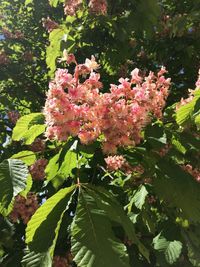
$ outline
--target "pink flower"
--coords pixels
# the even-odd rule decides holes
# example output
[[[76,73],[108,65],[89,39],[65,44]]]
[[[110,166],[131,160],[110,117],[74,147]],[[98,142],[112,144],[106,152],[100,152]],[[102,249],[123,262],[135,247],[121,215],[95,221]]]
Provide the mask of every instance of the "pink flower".
[[[167,97],[170,84],[170,80],[162,76],[164,69],[161,70],[157,76],[150,72],[148,76],[144,78],[140,77],[138,68],[132,71],[132,77],[131,81],[127,78],[119,78],[120,85],[112,84],[109,92],[105,93],[101,93],[99,89],[103,87],[100,81],[100,74],[94,72],[99,66],[93,55],[90,59],[86,59],[84,64],[76,64],[74,73],[70,74],[68,70],[60,69],[56,72],[55,78],[49,85],[49,89],[44,109],[44,114],[46,118],[47,129],[46,132],[46,137],[50,139],[57,139],[64,142],[70,135],[74,136],[78,136],[83,144],[88,144],[93,142],[100,136],[103,138],[102,147],[104,153],[109,154],[116,154],[118,147],[134,146],[141,141],[141,133],[143,129],[151,120],[152,116],[161,117],[163,108]]]
[[[9,216],[11,221],[15,223],[19,220],[21,219],[25,225],[26,224],[27,224],[29,220],[30,220],[32,216],[38,208],[39,206],[38,202],[37,197],[34,193],[30,192],[27,194],[27,198],[24,197],[20,195],[17,195],[15,198],[13,209]]]
[[[77,11],[81,8],[82,4],[82,0],[65,0],[64,7],[64,12],[66,15],[75,16]]]
[[[90,0],[89,3],[89,11],[94,14],[97,15],[107,15],[107,11],[108,5],[106,0]]]
[[[60,62],[66,61],[67,64],[75,63],[76,65],[76,60],[74,54],[70,53],[69,55],[66,49],[63,50],[63,54],[62,58],[59,59],[59,63]]]
[[[45,149],[45,144],[44,140],[43,140],[40,138],[36,138],[32,144],[31,143],[30,149],[34,152],[44,151]]]
[[[85,63],[84,65],[91,71],[95,70],[99,68],[99,65],[96,61],[94,56],[92,54],[91,59],[86,58]]]
[[[8,65],[10,62],[10,60],[7,54],[3,51],[4,52],[0,52],[0,65]]]
[[[120,156],[117,155],[113,156],[109,156],[106,158],[105,159],[106,165],[107,163],[107,168],[112,171],[115,171],[121,168],[122,168],[122,167],[125,162],[125,160],[123,156]]]
[[[42,158],[42,159],[37,160],[34,164],[30,166],[29,170],[34,181],[35,180],[43,180],[45,176],[45,171],[44,171],[46,166],[48,162],[47,159]]]
[[[8,115],[9,120],[15,125],[18,120],[20,117],[20,115],[18,111],[9,111],[7,115]]]
[[[142,79],[139,75],[139,70],[140,69],[136,68],[131,72],[132,79],[131,82],[134,83],[140,83]]]
[[[182,165],[181,168],[185,171],[187,172],[194,177],[194,179],[198,182],[200,182],[200,170],[196,169],[198,168],[193,168],[193,166],[189,164],[185,165]]]
[[[48,17],[47,18],[43,18],[42,20],[42,24],[43,26],[48,32],[49,33],[55,29],[59,28],[59,24],[52,20]]]
[[[55,74],[55,81],[58,86],[62,86],[62,88],[66,88],[66,86],[70,83],[72,79],[72,75],[68,73],[68,70],[60,69],[58,69]]]
[[[64,257],[56,255],[56,256],[53,257],[53,265],[51,266],[56,267],[67,267],[71,266],[69,265],[67,257]]]

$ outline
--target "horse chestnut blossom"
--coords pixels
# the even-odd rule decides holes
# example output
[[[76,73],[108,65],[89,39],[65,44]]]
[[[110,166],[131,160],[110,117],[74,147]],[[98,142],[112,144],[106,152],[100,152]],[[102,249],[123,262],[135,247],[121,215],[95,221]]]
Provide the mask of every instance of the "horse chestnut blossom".
[[[170,145],[172,144],[167,144],[157,152],[161,157],[163,157],[168,153],[172,146]]]
[[[56,267],[68,267],[69,266],[68,263],[67,258],[59,256],[57,256],[57,255],[53,257],[53,265],[51,266]]]
[[[55,29],[59,28],[59,24],[54,21],[51,19],[49,18],[51,17],[46,17],[48,18],[42,18],[42,24],[43,26],[48,32],[49,33]]]
[[[193,168],[193,166],[189,164],[185,164],[187,165],[182,165],[181,168],[185,171],[187,172],[194,177],[194,179],[198,182],[200,182],[200,170],[196,169],[198,168]]]
[[[46,166],[48,162],[47,159],[42,158],[42,159],[37,160],[34,164],[30,166],[29,170],[31,175],[34,181],[35,180],[43,180],[45,176],[45,171],[44,171]]]
[[[19,30],[16,30],[14,34],[9,30],[5,28],[4,29],[3,27],[2,32],[5,38],[10,39],[22,39],[24,38],[24,34]]]
[[[71,253],[71,251],[66,251],[68,252],[61,256],[58,255],[54,255],[53,260],[53,262],[52,266],[55,267],[72,267],[73,257]]]
[[[32,144],[31,143],[30,150],[32,150],[34,152],[41,152],[39,151],[43,152],[45,149],[45,144],[44,140],[43,140],[40,138],[36,138]]]
[[[18,120],[20,117],[20,115],[18,111],[10,111],[6,114],[8,115],[8,119],[15,125]]]
[[[89,3],[89,12],[94,14],[97,15],[107,15],[107,11],[108,5],[106,0],[90,0]]]
[[[106,165],[107,163],[107,168],[112,171],[115,171],[122,168],[122,167],[125,162],[125,160],[123,156],[119,155],[114,155],[116,156],[109,156],[106,158],[105,159]]]
[[[99,65],[96,61],[94,55],[90,59],[86,59],[83,64],[78,64],[75,58],[72,60],[75,65],[74,73],[69,73],[68,69],[57,69],[54,80],[50,82],[44,109],[44,113],[47,127],[46,136],[49,139],[54,139],[62,141],[66,141],[69,136],[78,136],[82,144],[89,144],[97,140],[99,136],[103,137],[102,149],[105,154],[116,154],[118,147],[136,146],[142,140],[141,132],[146,125],[151,121],[152,117],[162,118],[162,109],[164,108],[170,85],[170,78],[166,79],[163,74],[167,72],[163,66],[156,76],[152,71],[147,77],[140,76],[138,69],[134,69],[131,73],[131,78],[119,78],[119,85],[111,84],[108,93],[101,93],[100,90],[103,86],[100,80],[100,74],[95,71],[99,69]]]
[[[64,12],[66,15],[75,16],[77,11],[79,10],[82,5],[82,0],[65,0],[64,7]]]
[[[0,53],[0,65],[8,65],[10,62],[9,56],[3,51],[1,52]]]
[[[11,221],[15,223],[19,220],[22,220],[24,224],[27,224],[29,220],[30,220],[32,216],[38,208],[39,206],[38,202],[37,197],[33,192],[29,192],[26,198],[20,195],[18,195],[15,197],[14,206],[12,211],[9,216]]]

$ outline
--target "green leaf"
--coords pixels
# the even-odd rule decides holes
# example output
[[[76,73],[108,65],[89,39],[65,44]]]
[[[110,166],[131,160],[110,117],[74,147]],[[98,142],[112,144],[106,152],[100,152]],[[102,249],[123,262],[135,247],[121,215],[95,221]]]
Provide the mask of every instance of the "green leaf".
[[[71,229],[72,254],[74,255],[74,260],[79,267],[91,267],[114,266],[126,267],[130,266],[128,256],[126,251],[126,247],[115,237],[112,229],[112,225],[106,213],[103,209],[99,208],[98,204],[99,200],[92,195],[90,191],[83,189],[85,188],[80,188],[77,208],[75,217],[72,224]]]
[[[26,187],[21,193],[20,191],[20,195],[26,197],[29,191],[31,190],[33,182],[32,180],[32,176],[29,174],[27,178],[26,184],[27,183]]]
[[[47,175],[47,179],[48,181],[52,181],[54,188],[58,188],[62,183],[63,185],[64,180],[70,176],[73,176],[72,171],[73,169],[77,167],[77,156],[75,151],[72,150],[76,147],[75,146],[74,140],[70,140],[70,141],[66,143],[64,147],[59,151],[59,153],[54,156],[49,162],[45,170],[45,172]]]
[[[154,183],[153,184],[156,192],[159,198],[166,201],[168,204],[170,206],[178,208],[184,217],[190,221],[196,222],[200,222],[200,185],[196,182],[192,176],[184,171],[178,166],[173,163],[163,159],[163,160],[158,163],[157,168],[157,175],[158,177],[154,179]]]
[[[152,125],[148,125],[146,129],[145,130],[145,138],[149,144],[150,144],[152,148],[160,148],[167,144],[167,139],[165,131],[164,133],[164,129],[161,124],[155,123]]]
[[[33,0],[25,0],[25,6],[30,5],[28,4],[33,4]]]
[[[169,241],[164,238],[166,237],[161,236],[161,232],[160,234],[156,236],[153,240],[154,249],[159,251],[160,252],[164,252],[165,257],[166,261],[170,264],[172,264],[176,262],[180,256],[182,249],[182,244],[181,242],[176,240],[172,241]]]
[[[176,122],[180,125],[184,124],[185,123],[191,118],[192,112],[194,108],[195,102],[193,101],[190,102],[184,105],[179,108],[176,114]]]
[[[67,178],[67,177],[72,175],[72,170],[77,167],[77,157],[76,152],[75,152],[71,150],[69,150],[66,154],[63,161],[61,166],[59,170],[58,169],[58,174],[63,176]]]
[[[53,73],[56,69],[56,58],[61,55],[60,52],[61,42],[65,33],[64,29],[60,28],[56,29],[55,29],[50,33],[49,38],[50,44],[47,48],[46,53],[46,61],[47,65],[50,69],[50,75],[54,74]]]
[[[133,242],[138,248],[141,254],[149,261],[149,252],[146,248],[140,241],[136,235],[133,223],[127,215],[122,207],[114,197],[111,193],[101,187],[95,187],[91,185],[88,185],[87,188],[91,190],[89,194],[92,194],[96,200],[99,208],[103,209],[107,214],[107,215],[110,220],[110,221],[114,221],[122,226],[129,240]]]
[[[143,185],[142,184],[136,192],[135,190],[133,197],[131,201],[132,205],[134,202],[134,204],[138,209],[142,209],[143,205],[144,205],[146,196],[148,195],[148,191],[147,191],[145,186]]]
[[[182,106],[177,110],[176,115],[176,122],[180,125],[182,125],[186,123],[191,119],[192,119],[192,115],[195,118],[199,113],[200,104],[199,99],[200,101],[200,95],[199,90],[196,90],[194,93],[194,98],[188,103]],[[198,117],[197,120],[198,122]]]
[[[49,198],[35,213],[32,217],[27,226],[26,231],[26,242],[31,250],[38,252],[45,252],[51,247],[59,229],[57,227],[64,211],[68,208],[68,202],[71,195],[75,188],[75,185],[70,187],[59,190],[56,194]]]
[[[12,139],[16,141],[20,141],[24,136],[32,124],[34,122],[39,118],[41,118],[41,116],[44,116],[40,113],[33,113],[24,116],[20,118],[19,119],[16,124],[16,125],[13,130]]]
[[[56,175],[58,171],[59,167],[58,162],[60,154],[60,151],[59,153],[54,156],[54,157],[50,159],[47,165],[45,170],[46,176],[48,181],[52,180]]]
[[[171,142],[172,140],[172,144],[175,148],[175,149],[179,151],[180,153],[185,154],[187,150],[186,149],[178,139],[176,136],[173,136]]]
[[[187,230],[182,230],[182,232],[184,239],[185,239],[188,250],[188,257],[191,263],[196,267],[200,267],[200,249],[199,251],[200,243],[200,230],[199,225],[195,225],[197,226],[193,226],[186,231]]]
[[[0,213],[4,207],[6,210],[9,206],[12,200],[15,196],[26,188],[26,183],[28,175],[28,169],[26,165],[20,160],[16,159],[8,159],[3,161],[0,165],[0,206],[1,204]]]
[[[59,2],[59,0],[50,0],[49,2],[51,6],[56,7],[57,7],[57,6]]]
[[[30,252],[27,248],[25,251],[25,255],[22,259],[21,264],[22,262],[22,267],[52,267],[52,261],[49,252],[40,253]]]
[[[195,119],[195,123],[199,131],[200,127],[200,114],[196,116]]]
[[[36,154],[35,156],[34,152],[26,150],[13,155],[11,158],[14,159],[18,159],[22,160],[25,164],[29,166],[33,164],[36,160]]]
[[[33,143],[33,142],[37,136],[42,135],[40,134],[44,133],[46,127],[47,126],[38,124],[31,126],[26,132],[23,136],[24,142],[24,144],[28,145],[32,143]]]

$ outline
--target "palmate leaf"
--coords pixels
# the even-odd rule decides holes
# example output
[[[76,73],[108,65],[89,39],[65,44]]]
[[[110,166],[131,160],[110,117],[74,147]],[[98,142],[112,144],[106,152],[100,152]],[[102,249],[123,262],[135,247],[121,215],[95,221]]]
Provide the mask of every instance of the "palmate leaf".
[[[51,257],[49,252],[40,253],[30,252],[27,248],[25,251],[25,256],[23,257],[21,262],[22,266],[23,267],[52,267],[52,262]]]
[[[20,141],[31,126],[31,122],[37,120],[37,118],[41,117],[42,114],[40,113],[32,113],[27,115],[26,115],[20,118],[19,119],[16,124],[16,125],[13,130],[12,139],[16,141]]]
[[[58,163],[60,152],[59,153],[55,155],[55,156],[50,159],[47,165],[45,170],[46,176],[48,181],[52,180],[56,175],[58,171],[59,167]]]
[[[195,102],[197,102],[193,100],[193,101],[190,102],[185,105],[181,106],[178,110],[176,114],[176,122],[180,125],[184,124],[185,123],[191,118],[192,112],[194,108]]]
[[[14,159],[18,159],[22,160],[25,164],[29,166],[33,164],[36,160],[36,156],[32,151],[26,150],[13,155],[11,158]]]
[[[24,143],[24,144],[28,145],[32,143],[35,139],[37,137],[43,133],[44,133],[46,126],[44,125],[37,124],[32,126],[26,131],[27,132],[23,135]]]
[[[141,254],[149,261],[149,252],[145,247],[140,241],[136,235],[135,232],[134,226],[132,222],[126,214],[123,208],[122,207],[110,192],[101,187],[95,187],[91,185],[88,185],[87,188],[90,189],[90,194],[93,194],[94,198],[97,199],[97,204],[99,208],[103,209],[106,213],[110,221],[114,221],[123,227],[124,230],[129,240],[136,244]]]
[[[0,212],[3,212],[4,209],[8,209],[9,205],[10,205],[12,200],[15,196],[26,188],[26,183],[29,172],[28,173],[28,168],[21,160],[15,159],[8,159],[3,161],[0,165]]]
[[[26,188],[22,191],[20,193],[21,196],[26,197],[27,195],[30,191],[32,187],[33,182],[31,174],[29,174],[26,181]]]
[[[182,125],[188,122],[193,116],[195,119],[196,115],[195,114],[196,112],[198,116],[199,111],[199,107],[200,103],[199,104],[200,95],[200,91],[198,90],[197,89],[194,93],[194,98],[188,103],[182,106],[177,110],[176,115],[176,122],[180,125]],[[197,125],[198,123],[198,118],[197,120]]]
[[[195,123],[199,131],[200,127],[200,114],[198,114],[195,118]]]
[[[58,171],[58,174],[63,176],[65,177],[67,177],[73,174],[72,173],[73,168],[77,167],[77,157],[76,152],[69,150],[66,154],[64,158],[61,166]]]
[[[178,208],[181,213],[182,211],[182,216],[183,216],[190,221],[196,222],[200,222],[200,186],[194,179],[191,175],[185,172],[178,166],[173,163],[163,159],[157,165],[157,177],[154,181],[153,185],[156,192],[159,198],[165,200],[170,206]]]
[[[50,0],[49,2],[51,6],[56,7],[57,7],[57,6],[59,2],[59,0]]]
[[[49,75],[50,74],[51,76],[56,69],[56,59],[59,55],[60,57],[60,50],[61,42],[65,33],[66,33],[63,28],[57,28],[59,29],[55,29],[50,33],[49,38],[50,44],[47,48],[46,53],[46,61],[47,65],[50,69]],[[52,4],[56,5],[56,1],[52,2]]]
[[[104,266],[115,267],[129,267],[129,261],[125,246],[116,238],[112,230],[112,225],[107,215],[106,211],[100,208],[97,203],[99,200],[95,198],[91,191],[81,187],[79,193],[78,204],[75,217],[72,224],[71,229],[72,254],[74,255],[74,260],[79,267],[100,267]]]
[[[165,237],[161,236],[161,234],[158,234],[153,240],[154,249],[164,253],[166,261],[170,264],[172,264],[176,262],[180,256],[182,248],[182,244],[181,242],[176,240],[172,241],[167,241]]]
[[[54,156],[49,162],[45,170],[46,176],[47,174],[47,179],[48,181],[52,181],[53,187],[57,188],[63,183],[66,178],[73,175],[72,170],[77,167],[77,157],[76,152],[73,151],[73,145],[74,141],[69,141],[59,152],[59,153]]]
[[[138,188],[139,189],[135,191],[131,200],[130,210],[133,204],[139,209],[143,209],[142,208],[145,202],[146,196],[148,195],[148,191],[147,191],[145,186],[143,185],[142,185]]]
[[[188,257],[190,262],[196,267],[200,267],[200,249],[199,251],[200,245],[200,229],[198,224],[197,226],[193,226],[193,229],[182,230],[182,234],[186,242],[187,247],[188,251]]]
[[[63,213],[64,213],[68,206],[69,199],[75,188],[75,185],[70,187],[59,190],[56,194],[51,197],[40,207],[32,217],[27,226],[26,231],[26,241],[31,251],[38,252],[45,252],[50,249],[53,244],[54,240],[57,236],[59,229],[60,221],[62,218]]]

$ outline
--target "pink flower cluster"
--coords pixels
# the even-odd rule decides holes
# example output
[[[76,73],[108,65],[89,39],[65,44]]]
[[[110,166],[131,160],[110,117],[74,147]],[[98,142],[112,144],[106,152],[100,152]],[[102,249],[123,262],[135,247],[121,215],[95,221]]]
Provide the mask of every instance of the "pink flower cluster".
[[[123,156],[119,155],[114,155],[116,156],[109,156],[106,158],[105,159],[106,165],[107,163],[107,168],[111,171],[115,171],[119,169],[121,169],[125,162],[125,160]]]
[[[107,165],[107,169],[110,171],[115,171],[120,169],[121,170],[125,173],[128,174],[133,174],[135,176],[141,176],[144,172],[144,168],[140,165],[135,166],[131,166],[122,155],[116,155],[112,156],[107,156],[109,157],[105,158],[105,161]]]
[[[9,30],[5,28],[4,29],[3,27],[2,32],[5,37],[5,38],[10,39],[23,39],[24,37],[24,35],[21,31],[17,30],[16,30],[14,34]]]
[[[20,195],[17,195],[15,198],[14,206],[12,211],[9,216],[12,222],[14,222],[14,223],[21,219],[25,225],[26,224],[27,224],[31,217],[35,212],[38,208],[39,206],[38,202],[37,197],[34,193],[30,192],[29,192],[26,198]]]
[[[0,53],[0,65],[8,65],[10,62],[10,60],[7,54],[3,51],[1,52]]]
[[[100,15],[106,15],[107,13],[108,3],[107,5],[107,0],[90,0],[88,6],[89,7],[89,11],[91,14]],[[66,0],[64,4],[64,12],[66,15],[75,16],[77,12],[83,5],[82,6],[83,2],[82,0]]]
[[[43,180],[45,176],[45,171],[44,171],[46,166],[48,162],[47,159],[42,158],[42,159],[37,160],[34,164],[30,166],[29,170],[31,175],[34,181],[35,180]]]
[[[56,267],[71,267],[72,265],[73,258],[71,252],[69,252],[71,251],[67,252],[65,256],[61,256],[55,255],[53,258],[53,265],[51,266]]]
[[[18,111],[10,111],[6,114],[8,115],[8,119],[15,125],[18,120],[20,117],[20,115]]]
[[[45,149],[45,144],[44,140],[43,140],[40,138],[36,138],[32,144],[31,143],[30,149],[34,152],[39,152],[41,151],[42,153]]]
[[[69,265],[67,259],[67,258],[59,256],[54,256],[53,259],[53,265],[51,266],[56,267],[69,267]]]
[[[116,154],[118,147],[134,146],[141,141],[141,131],[151,120],[153,116],[161,118],[162,114],[162,110],[165,105],[165,101],[168,95],[168,91],[170,84],[170,78],[166,79],[163,75],[166,71],[163,67],[156,76],[152,71],[147,77],[140,76],[138,68],[134,69],[131,73],[131,78],[119,78],[119,85],[111,84],[109,93],[101,93],[102,84],[100,81],[100,74],[95,72],[99,67],[93,55],[90,59],[86,59],[84,64],[76,64],[74,74],[70,74],[67,69],[58,69],[55,75],[55,79],[50,83],[44,110],[47,125],[46,136],[50,139],[55,139],[63,141],[67,140],[69,136],[78,136],[82,144],[87,144],[91,143],[101,136],[103,139],[103,151],[107,154]]]
[[[200,182],[200,170],[196,169],[198,168],[193,168],[193,166],[189,164],[185,165],[183,165],[181,166],[183,170],[187,172],[194,177],[194,179],[198,182]]]
[[[106,15],[107,13],[107,11],[108,5],[106,0],[90,0],[89,3],[89,12],[94,14],[97,15]]]
[[[30,51],[25,51],[25,53],[23,55],[23,59],[28,62],[31,62],[33,59],[33,53]]]
[[[163,157],[168,153],[171,148],[171,145],[170,144],[166,144],[163,148],[158,151],[158,154],[162,157]]]
[[[43,26],[48,32],[49,33],[55,29],[57,29],[59,26],[59,24],[52,20],[48,17],[47,18],[43,18],[42,20],[42,24]]]
[[[66,0],[64,4],[64,12],[66,15],[75,16],[77,11],[79,10],[82,5],[82,0]]]

